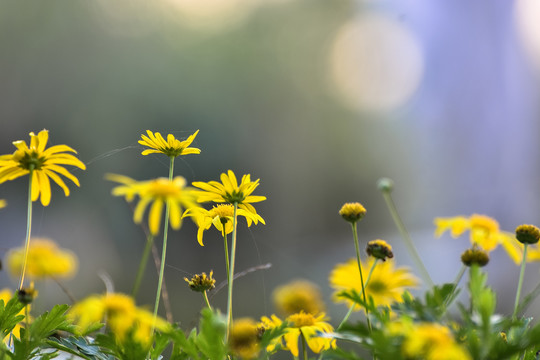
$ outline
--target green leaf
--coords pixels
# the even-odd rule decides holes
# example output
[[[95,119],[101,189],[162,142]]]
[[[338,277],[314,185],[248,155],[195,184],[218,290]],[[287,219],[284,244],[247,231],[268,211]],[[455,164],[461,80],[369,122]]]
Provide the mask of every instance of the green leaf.
[[[5,305],[4,300],[0,300],[0,328],[2,332],[2,338],[4,338],[10,334],[15,326],[24,319],[24,315],[18,315],[23,310],[25,305],[19,302],[16,296],[13,296]]]
[[[227,354],[227,345],[225,340],[226,334],[226,322],[224,318],[220,313],[211,311],[210,309],[204,309],[201,313],[201,317],[199,329],[199,333],[195,341],[196,344],[202,353],[211,360],[223,360]]]

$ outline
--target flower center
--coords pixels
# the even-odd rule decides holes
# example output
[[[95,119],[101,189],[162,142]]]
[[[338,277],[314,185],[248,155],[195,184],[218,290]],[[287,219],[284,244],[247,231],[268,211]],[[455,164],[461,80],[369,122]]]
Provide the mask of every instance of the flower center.
[[[384,293],[387,289],[387,285],[384,282],[376,280],[370,280],[367,287],[368,287],[369,291],[370,292],[376,294]]]
[[[30,152],[26,152],[21,150],[17,150],[13,155],[13,159],[18,162],[20,167],[26,170],[30,170],[31,168],[35,170],[40,170],[45,162],[46,158],[38,155],[40,154],[34,151]]]
[[[165,198],[178,196],[182,190],[183,184],[177,181],[170,181],[166,178],[158,178],[150,182],[148,190],[148,194],[155,197],[160,197]]]
[[[315,325],[315,319],[312,314],[305,313],[303,312],[299,312],[301,313],[294,314],[288,317],[288,320],[293,323],[293,327],[300,328],[306,326],[311,326]]]
[[[210,215],[214,218],[217,216],[219,216],[221,222],[224,223],[228,222],[234,215],[234,206],[233,206],[229,204],[221,204],[214,206],[210,211]]]

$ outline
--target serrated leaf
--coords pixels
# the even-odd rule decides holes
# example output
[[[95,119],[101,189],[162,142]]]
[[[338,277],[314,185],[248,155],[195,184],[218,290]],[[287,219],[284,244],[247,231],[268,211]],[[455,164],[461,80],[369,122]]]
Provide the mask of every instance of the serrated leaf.
[[[195,341],[197,346],[203,354],[211,360],[223,360],[227,354],[227,345],[225,341],[226,331],[226,323],[222,315],[209,309],[204,309],[201,313],[201,317],[199,329],[199,333]]]

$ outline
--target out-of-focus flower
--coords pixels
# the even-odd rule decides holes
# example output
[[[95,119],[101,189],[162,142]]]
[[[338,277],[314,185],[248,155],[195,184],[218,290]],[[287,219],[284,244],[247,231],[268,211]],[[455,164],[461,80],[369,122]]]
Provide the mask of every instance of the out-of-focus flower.
[[[318,314],[325,310],[325,307],[319,287],[315,284],[306,280],[295,280],[287,284],[277,287],[274,291],[272,295],[274,303],[279,313],[285,316],[291,315],[303,311],[306,313],[314,314]]]
[[[380,260],[384,261],[388,258],[393,258],[394,256],[392,251],[392,247],[386,241],[379,239],[373,240],[368,242],[366,249],[368,255]]]
[[[30,173],[32,170],[32,177],[31,200],[35,201],[40,197],[43,206],[48,206],[51,198],[51,192],[50,181],[51,179],[64,190],[65,196],[69,196],[70,192],[69,189],[59,175],[62,175],[70,180],[78,186],[80,186],[78,179],[64,168],[63,165],[71,165],[79,168],[85,170],[86,166],[78,159],[73,155],[66,152],[77,152],[67,145],[57,145],[47,148],[46,147],[48,140],[48,130],[42,130],[36,135],[32,132],[29,134],[31,139],[29,147],[24,140],[13,141],[13,144],[17,149],[14,153],[0,156],[0,184],[6,181],[12,180]]]
[[[471,359],[470,354],[461,346],[456,342],[449,328],[437,323],[412,323],[412,321],[403,320],[399,320],[390,323],[385,330],[388,334],[396,336],[403,336],[404,340],[401,349],[401,351],[405,358],[410,359],[443,360],[467,360]]]
[[[216,280],[212,278],[213,274],[213,271],[211,271],[208,277],[204,271],[202,274],[196,274],[190,279],[184,277],[184,279],[188,284],[191,290],[198,292],[203,292],[211,290],[215,287]]]
[[[209,202],[237,204],[239,208],[256,215],[256,209],[250,204],[266,200],[266,196],[260,196],[252,195],[253,191],[259,186],[259,179],[251,182],[250,174],[243,175],[240,184],[239,184],[233,171],[229,170],[227,174],[223,173],[220,175],[221,183],[216,181],[202,182],[193,182],[192,185],[202,190],[197,191],[197,202]]]
[[[298,341],[302,335],[308,347],[315,353],[320,353],[321,351],[336,347],[336,340],[320,336],[320,333],[330,333],[334,330],[330,324],[326,322],[326,316],[323,312],[317,315],[301,312],[290,315],[285,320],[288,324],[283,335],[274,340],[267,348],[267,352],[273,352],[279,348],[290,351],[293,356],[298,357],[299,353]],[[283,322],[273,314],[270,318],[266,317],[261,317],[261,326],[265,329],[270,329],[280,326]]]
[[[232,352],[235,356],[245,360],[254,359],[257,357],[260,351],[260,331],[256,322],[250,318],[242,318],[234,321],[229,336],[229,346]]]
[[[80,328],[80,332],[84,333],[96,323],[105,321],[107,328],[112,332],[119,343],[123,343],[131,334],[134,340],[145,346],[150,346],[152,339],[152,326],[154,318],[153,314],[147,310],[137,307],[132,297],[119,293],[111,293],[102,295],[93,295],[77,303],[69,310],[68,314]],[[155,329],[162,331],[168,331],[171,325],[163,319],[157,316],[155,324]]]
[[[200,245],[204,247],[203,238],[203,233],[213,225],[221,234],[230,234],[233,230],[233,225],[234,207],[230,204],[218,204],[209,210],[199,207],[189,208],[184,212],[183,217],[189,216],[193,218],[198,227],[198,231],[197,238]],[[259,215],[242,209],[237,209],[237,216],[243,216],[246,220],[249,228],[253,222],[256,226],[259,221],[265,225],[264,219]]]
[[[395,263],[392,259],[385,262],[378,262],[373,270],[365,288],[367,298],[372,297],[376,306],[384,306],[388,307],[393,303],[398,302],[402,302],[402,295],[407,289],[418,285],[418,279],[410,273],[409,269],[403,267],[395,268]],[[344,290],[354,290],[359,293],[363,290],[358,272],[358,264],[355,259],[351,259],[346,263],[336,265],[332,271],[329,279],[331,287],[335,289],[334,298],[336,302],[346,302],[350,307],[353,303],[350,300],[339,297],[338,294]],[[363,262],[361,264],[363,273],[369,273],[376,259],[370,257],[367,263]]]
[[[489,255],[486,251],[482,249],[477,246],[473,246],[471,249],[467,249],[466,251],[462,253],[461,258],[462,263],[467,266],[471,266],[475,264],[482,267],[488,264],[489,260]]]
[[[6,207],[7,205],[7,201],[3,199],[0,199],[0,209]]]
[[[166,155],[169,157],[176,157],[181,155],[194,154],[200,154],[201,150],[193,147],[189,147],[195,138],[199,131],[198,130],[183,141],[178,140],[171,134],[167,134],[167,140],[164,139],[162,135],[158,132],[153,133],[153,132],[147,129],[147,136],[143,134],[138,142],[138,143],[151,149],[142,150],[142,155],[146,155],[154,153],[161,153]]]
[[[524,224],[518,226],[515,231],[516,235],[516,239],[523,244],[535,244],[539,242],[540,238],[540,230],[537,226]]]
[[[357,202],[353,203],[345,203],[340,210],[339,213],[342,217],[342,218],[348,222],[355,223],[362,219],[366,215],[366,210],[362,204]]]
[[[78,261],[76,255],[68,250],[59,248],[53,240],[44,238],[32,238],[28,250],[26,271],[27,275],[34,279],[53,278],[62,278],[74,275],[78,267]],[[7,261],[7,267],[13,276],[20,276],[24,260],[24,246],[10,250],[6,255]]]
[[[444,218],[438,217],[434,221],[436,227],[435,232],[435,237],[439,237],[448,230],[453,238],[457,238],[469,230],[471,243],[477,245],[488,252],[493,251],[499,244],[503,247],[509,256],[516,264],[520,264],[523,256],[523,245],[515,238],[514,234],[506,232],[500,230],[498,222],[490,217],[483,215],[474,214],[469,217],[460,216]],[[533,258],[528,256],[526,261],[532,261]],[[534,249],[531,250],[534,254]]]
[[[176,230],[180,228],[182,223],[182,213],[184,208],[189,208],[198,206],[195,200],[195,190],[186,186],[186,180],[180,176],[175,177],[171,182],[166,178],[161,178],[145,181],[137,181],[125,176],[113,174],[107,174],[106,179],[123,184],[114,188],[111,193],[115,196],[124,196],[127,202],[131,202],[137,195],[140,199],[135,208],[133,220],[137,224],[141,224],[145,210],[151,203],[148,219],[149,228],[152,235],[158,235],[160,227],[163,209],[167,202],[170,202],[169,220],[172,228]]]

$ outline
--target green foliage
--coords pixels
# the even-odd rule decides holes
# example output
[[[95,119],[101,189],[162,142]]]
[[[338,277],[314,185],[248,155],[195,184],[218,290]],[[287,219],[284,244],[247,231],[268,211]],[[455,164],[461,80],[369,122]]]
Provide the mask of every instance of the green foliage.
[[[4,338],[10,334],[18,323],[24,319],[24,315],[18,315],[24,308],[24,304],[20,303],[16,297],[12,297],[5,305],[4,300],[0,300],[0,329],[2,333],[2,338]]]

